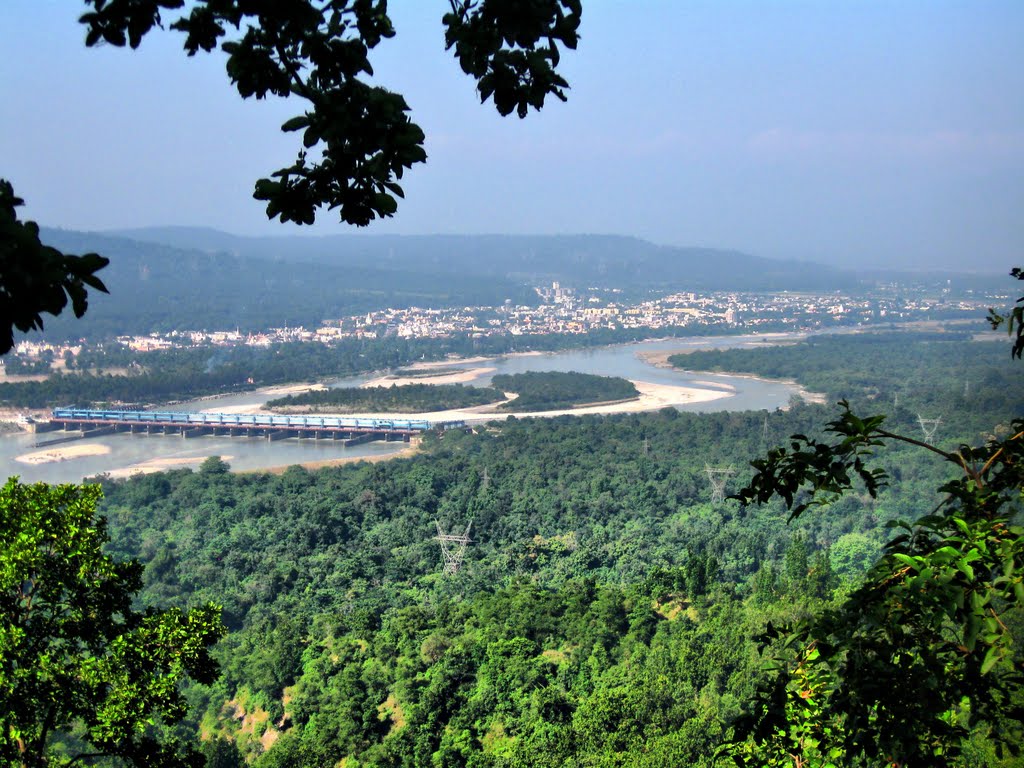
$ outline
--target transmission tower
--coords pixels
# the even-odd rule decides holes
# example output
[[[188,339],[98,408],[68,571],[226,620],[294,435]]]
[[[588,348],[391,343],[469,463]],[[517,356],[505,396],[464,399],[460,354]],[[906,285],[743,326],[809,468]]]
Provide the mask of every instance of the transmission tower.
[[[483,472],[481,483],[481,490],[486,489],[489,485],[490,479],[488,469],[485,465]]]
[[[769,415],[765,414],[763,423],[762,436],[762,444],[767,444],[768,440],[768,416]]]
[[[724,493],[725,485],[730,475],[734,474],[734,470],[731,466],[727,467],[712,467],[706,463],[705,470],[712,487],[712,503],[719,503],[723,502],[725,497]]]
[[[438,535],[436,537],[440,544],[444,561],[443,574],[448,575],[453,575],[457,573],[461,566],[466,549],[471,540],[468,535],[473,521],[471,520],[467,525],[463,534],[459,535],[453,534],[445,534],[440,525],[439,521],[435,520]]]
[[[941,423],[941,418],[928,419],[922,418],[919,413],[918,420],[926,441],[930,441]]]

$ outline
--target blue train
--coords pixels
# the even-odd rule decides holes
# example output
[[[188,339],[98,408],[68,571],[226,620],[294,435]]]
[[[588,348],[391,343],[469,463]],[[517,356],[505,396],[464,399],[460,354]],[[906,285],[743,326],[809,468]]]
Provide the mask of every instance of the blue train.
[[[179,412],[101,410],[65,408],[54,408],[51,417],[56,420],[83,420],[133,424],[158,423],[162,424],[222,427],[270,427],[285,428],[378,430],[387,431],[425,431],[435,427],[446,428],[457,428],[465,426],[463,422],[446,422],[432,423],[426,420],[349,418],[332,416],[285,416],[262,414],[230,414]]]

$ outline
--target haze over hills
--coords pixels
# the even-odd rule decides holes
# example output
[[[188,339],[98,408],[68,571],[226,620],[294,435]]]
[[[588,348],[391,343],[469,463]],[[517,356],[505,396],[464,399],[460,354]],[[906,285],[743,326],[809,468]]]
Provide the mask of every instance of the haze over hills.
[[[315,326],[326,320],[385,308],[489,306],[538,303],[533,287],[558,281],[565,287],[619,289],[625,301],[679,291],[817,292],[852,291],[899,275],[861,274],[806,262],[772,260],[734,251],[659,246],[637,238],[601,235],[549,236],[369,236],[365,235],[242,237],[211,229],[170,227],[131,230],[112,234],[43,229],[44,242],[73,253],[95,251],[112,259],[101,275],[111,294],[92,294],[89,311],[83,320],[62,317],[47,321],[47,338],[75,338],[174,330],[226,329],[257,330],[290,325]],[[959,275],[956,287],[972,287],[980,278]]]
[[[236,255],[224,251],[210,252],[92,233],[43,229],[41,235],[46,243],[72,253],[95,251],[110,258],[110,265],[99,274],[110,294],[90,293],[88,313],[79,320],[66,312],[60,317],[46,319],[47,338],[72,338],[170,330],[229,329],[254,330],[291,325],[314,326],[325,320],[387,307],[438,307],[537,302],[537,294],[528,286],[511,280],[469,275],[437,274],[419,270],[398,271],[367,266],[324,263],[314,264]]]
[[[245,237],[205,228],[181,227],[159,227],[116,231],[111,234],[140,241],[213,253],[224,252],[238,256],[300,262],[325,263],[347,267],[370,267],[405,272],[485,276],[535,284],[557,281],[576,287],[599,286],[633,290],[664,289],[671,290],[824,291],[854,288],[858,280],[852,272],[806,262],[773,260],[735,251],[710,248],[660,246],[635,237],[608,235],[363,235]]]

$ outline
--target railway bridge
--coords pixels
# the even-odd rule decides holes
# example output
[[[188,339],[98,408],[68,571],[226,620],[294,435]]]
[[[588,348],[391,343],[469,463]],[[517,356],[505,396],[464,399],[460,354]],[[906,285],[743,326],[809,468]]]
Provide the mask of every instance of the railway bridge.
[[[115,433],[179,435],[184,438],[192,438],[206,435],[256,437],[272,440],[295,438],[342,440],[347,445],[377,440],[408,442],[412,436],[433,429],[457,429],[465,427],[465,422],[375,418],[354,418],[312,415],[294,416],[263,414],[231,414],[163,411],[134,411],[55,408],[48,424],[36,424],[36,431],[77,431],[87,436]]]

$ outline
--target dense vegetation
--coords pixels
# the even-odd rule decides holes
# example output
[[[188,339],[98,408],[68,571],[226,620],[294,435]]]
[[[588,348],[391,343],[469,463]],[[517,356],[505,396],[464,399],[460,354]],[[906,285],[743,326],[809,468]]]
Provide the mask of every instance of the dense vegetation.
[[[745,463],[794,432],[816,437],[832,408],[798,405],[787,412],[692,415],[669,410],[653,414],[509,421],[474,434],[447,433],[411,460],[270,475],[233,475],[215,458],[197,473],[179,471],[104,484],[116,555],[141,557],[147,565],[144,605],[195,604],[207,599],[222,601],[231,635],[219,647],[225,675],[213,687],[188,690],[212,765],[235,765],[244,755],[258,766],[351,765],[406,766],[622,766],[707,765],[736,718],[745,714],[764,678],[754,638],[769,623],[809,616],[848,592],[882,550],[886,520],[918,518],[949,474],[925,450],[907,444],[888,446],[878,460],[893,479],[876,497],[848,493],[821,514],[806,514],[790,527],[778,501],[759,509],[712,503],[705,464],[735,467],[730,491],[752,477]],[[1018,378],[991,346],[992,359],[973,361],[979,381],[965,402],[952,342],[925,354],[918,396],[947,406],[940,445],[973,442],[1020,410]],[[454,578],[442,578],[433,520],[452,530],[474,521],[465,566]],[[837,382],[864,363],[844,341],[826,340],[804,351],[801,364],[834,358]],[[957,765],[1020,766],[995,757],[981,729],[969,742],[970,759]],[[913,435],[917,416],[901,409],[885,425]]]
[[[315,390],[272,400],[266,404],[267,408],[284,413],[303,413],[312,412],[335,413],[421,413],[484,405],[504,400],[504,394],[499,389],[468,386],[457,384],[410,384],[401,386],[356,387]]]
[[[504,392],[517,393],[517,398],[501,405],[501,409],[530,412],[565,409],[594,403],[618,401],[636,398],[639,394],[635,386],[629,381],[620,377],[613,377],[575,372],[527,372],[516,374],[503,374],[492,377],[492,386]]]

